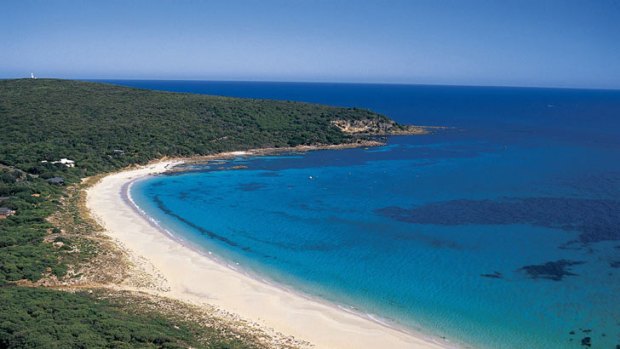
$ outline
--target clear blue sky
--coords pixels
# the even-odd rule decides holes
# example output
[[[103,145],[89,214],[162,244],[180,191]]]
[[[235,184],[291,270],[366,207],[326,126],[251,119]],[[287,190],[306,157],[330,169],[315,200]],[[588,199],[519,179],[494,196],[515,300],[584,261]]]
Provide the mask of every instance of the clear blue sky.
[[[158,0],[46,1],[0,0],[0,78],[23,77],[33,72],[43,77],[78,78],[173,79],[300,81],[373,82],[435,84],[540,86],[620,88],[620,1],[614,0],[458,0],[452,1],[326,0],[168,1]]]

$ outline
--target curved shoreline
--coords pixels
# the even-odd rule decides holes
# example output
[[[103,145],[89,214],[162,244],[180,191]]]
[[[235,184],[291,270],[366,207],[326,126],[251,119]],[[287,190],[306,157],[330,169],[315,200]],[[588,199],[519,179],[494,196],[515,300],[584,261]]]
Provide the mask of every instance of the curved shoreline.
[[[448,348],[457,348],[453,344],[446,341],[440,341],[431,336],[426,336],[421,333],[399,325],[376,314],[366,313],[360,311],[353,307],[328,301],[312,295],[296,290],[291,287],[266,279],[259,274],[250,272],[242,267],[238,267],[232,265],[226,260],[208,251],[185,240],[160,224],[158,220],[148,215],[133,199],[131,195],[131,188],[134,183],[139,181],[148,179],[152,175],[148,175],[143,177],[133,179],[126,183],[121,189],[121,195],[128,205],[132,207],[136,213],[140,215],[152,226],[166,236],[187,248],[196,252],[218,264],[229,269],[233,272],[239,273],[260,282],[276,288],[284,292],[292,293],[309,301],[323,304],[327,306],[338,308],[340,310],[370,321],[382,326],[401,332],[406,335],[422,338],[429,342],[438,344],[444,347],[450,345]]]
[[[210,304],[272,329],[311,343],[318,348],[374,348],[378,347],[395,348],[456,348],[455,344],[394,327],[354,310],[313,298],[248,274],[212,257],[183,241],[160,226],[134,203],[127,191],[133,182],[151,175],[159,174],[170,170],[171,165],[177,165],[186,162],[182,160],[168,160],[138,168],[115,173],[104,177],[87,191],[87,206],[93,216],[105,229],[105,234],[122,244],[133,256],[147,260],[158,273],[166,279],[168,291],[156,291],[161,295],[196,304]],[[236,152],[213,156],[208,159],[223,159],[246,154]]]

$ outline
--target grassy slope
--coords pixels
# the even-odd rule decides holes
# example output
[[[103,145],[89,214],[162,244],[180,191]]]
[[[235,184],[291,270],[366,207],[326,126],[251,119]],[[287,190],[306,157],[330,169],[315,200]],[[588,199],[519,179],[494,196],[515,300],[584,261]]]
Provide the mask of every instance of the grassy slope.
[[[161,348],[190,346],[216,348],[254,347],[255,343],[217,332],[205,336],[204,331],[187,325],[177,331],[169,318],[151,313],[143,314],[89,295],[13,286],[14,281],[25,280],[35,281],[44,276],[67,277],[68,266],[92,256],[92,248],[86,249],[78,233],[67,234],[67,227],[56,226],[46,218],[65,207],[69,197],[64,188],[48,184],[44,179],[60,175],[70,183],[77,183],[81,178],[166,156],[204,155],[223,151],[262,147],[293,146],[303,144],[336,144],[355,140],[353,136],[344,134],[330,123],[335,120],[369,120],[388,121],[385,117],[364,110],[338,108],[302,103],[241,99],[148,91],[72,80],[0,80],[0,207],[6,206],[16,210],[17,214],[0,221],[0,348],[143,347]],[[77,160],[77,168],[70,169],[60,165],[42,164],[41,160],[57,160],[63,157]],[[80,227],[77,216],[69,224]],[[115,153],[115,149],[123,150],[123,154]]]

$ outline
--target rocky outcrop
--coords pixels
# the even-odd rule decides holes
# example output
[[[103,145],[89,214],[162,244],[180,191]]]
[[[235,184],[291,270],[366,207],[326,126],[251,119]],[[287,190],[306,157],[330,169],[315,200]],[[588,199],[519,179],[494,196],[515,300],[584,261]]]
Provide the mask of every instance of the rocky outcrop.
[[[426,128],[418,126],[405,125],[401,125],[389,119],[362,119],[360,120],[335,120],[331,121],[332,124],[343,132],[348,134],[365,135],[403,135],[426,134],[430,132]]]

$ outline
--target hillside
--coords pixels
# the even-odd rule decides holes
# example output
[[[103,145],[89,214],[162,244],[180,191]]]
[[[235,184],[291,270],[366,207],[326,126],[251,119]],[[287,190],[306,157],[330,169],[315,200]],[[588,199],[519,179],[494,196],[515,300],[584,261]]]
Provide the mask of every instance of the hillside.
[[[399,133],[406,129],[385,117],[366,110],[330,107],[305,103],[231,98],[149,91],[102,84],[73,81],[24,79],[0,80],[0,348],[188,348],[269,348],[278,340],[255,329],[240,328],[210,313],[161,300],[144,299],[143,295],[127,295],[109,291],[105,286],[123,281],[124,275],[106,275],[109,264],[121,269],[126,262],[115,246],[100,233],[97,225],[85,218],[81,179],[166,156],[206,155],[231,150],[316,144],[338,144],[358,141],[374,134]],[[362,125],[363,135],[347,130],[341,125]],[[72,284],[74,293],[57,291]],[[295,347],[294,343],[285,338],[284,348]]]
[[[104,84],[64,80],[23,79],[0,81],[0,122],[3,131],[0,135],[0,163],[30,170],[44,160],[73,159],[78,163],[83,176],[165,156],[203,155],[232,150],[265,147],[280,147],[307,144],[336,144],[353,141],[353,136],[334,126],[334,122],[350,122],[358,120],[368,120],[394,127],[393,122],[383,116],[361,109],[332,107],[296,102],[232,98],[151,91]]]

